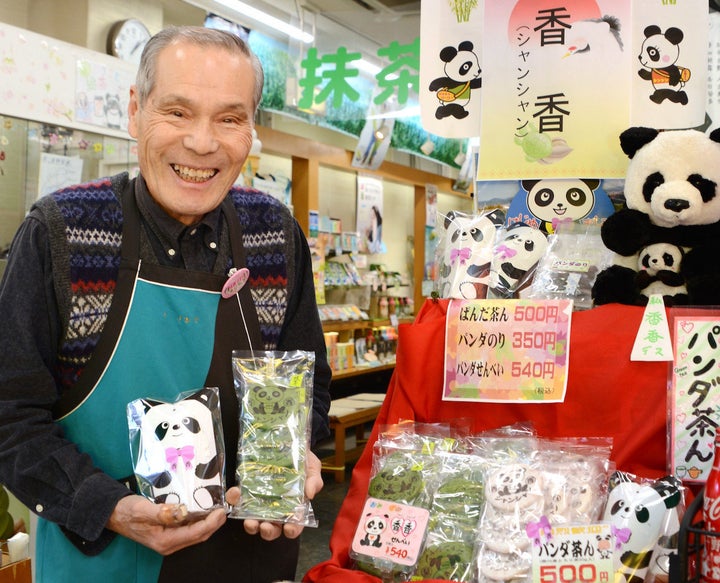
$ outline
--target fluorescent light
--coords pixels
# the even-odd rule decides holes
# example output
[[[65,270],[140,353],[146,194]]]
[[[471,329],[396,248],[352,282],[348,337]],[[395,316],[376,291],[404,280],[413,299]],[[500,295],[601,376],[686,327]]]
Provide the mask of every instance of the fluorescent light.
[[[310,43],[314,40],[314,36],[298,28],[238,0],[215,0],[216,3],[226,7],[236,12],[240,15],[269,26],[293,38],[301,41],[305,43]]]

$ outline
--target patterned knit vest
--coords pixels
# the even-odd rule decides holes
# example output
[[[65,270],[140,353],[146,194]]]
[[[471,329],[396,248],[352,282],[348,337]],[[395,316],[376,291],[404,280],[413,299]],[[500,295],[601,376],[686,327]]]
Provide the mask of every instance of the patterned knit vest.
[[[58,218],[48,226],[53,246],[64,245],[67,250],[66,260],[54,265],[54,275],[61,309],[64,333],[59,349],[57,375],[64,389],[73,386],[93,354],[107,319],[118,277],[122,236],[122,210],[120,200],[128,181],[127,173],[61,190],[39,204],[46,208],[46,215]],[[242,239],[250,275],[249,284],[258,315],[265,350],[273,350],[277,345],[287,306],[289,281],[293,276],[287,257],[292,257],[293,219],[285,206],[274,198],[251,189],[233,189],[230,194],[242,227]],[[49,204],[60,212],[47,211]]]

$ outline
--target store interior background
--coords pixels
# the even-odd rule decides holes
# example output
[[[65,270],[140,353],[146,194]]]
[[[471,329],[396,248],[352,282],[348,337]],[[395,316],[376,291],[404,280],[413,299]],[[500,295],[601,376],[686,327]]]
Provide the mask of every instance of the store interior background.
[[[258,173],[293,178],[293,187],[310,188],[311,195],[293,206],[301,225],[306,226],[308,209],[340,220],[344,230],[354,230],[358,171],[348,163],[359,138],[288,116],[260,110],[258,117],[258,133],[263,142]],[[210,0],[19,0],[0,0],[0,22],[105,55],[108,32],[115,22],[129,18],[139,18],[153,34],[167,25],[202,24],[209,11],[288,43],[287,38]],[[413,284],[423,278],[423,250],[425,227],[425,184],[434,184],[438,191],[438,213],[454,210],[473,212],[471,193],[451,190],[459,170],[420,155],[390,149],[378,171],[368,173],[383,179],[384,230],[385,253],[368,256],[368,264],[380,264],[386,270],[400,274],[401,284],[392,293],[414,297],[416,309],[422,301],[421,286]],[[281,19],[314,31],[318,50],[333,52],[342,45],[372,60],[378,49],[392,42],[411,43],[420,32],[420,0],[274,0],[270,2],[257,1],[252,5]],[[0,117],[8,143],[4,145],[0,198],[0,251],[6,251],[16,230],[38,193],[38,169],[44,145],[32,137],[42,134],[43,120],[8,115],[0,102]],[[104,145],[102,154],[84,152],[83,180],[133,169],[134,161],[128,153],[131,140],[124,132],[109,131],[68,120],[67,129],[84,132],[89,141],[100,140]],[[344,492],[343,484],[329,484],[324,528],[329,529]],[[30,523],[29,512],[11,497],[11,514]],[[326,545],[318,558],[326,551],[327,533],[314,533],[316,539],[305,546]],[[6,76],[3,81],[6,91],[12,86]],[[305,567],[316,559],[312,556],[305,557]],[[0,274],[4,269],[5,259],[0,258]],[[381,388],[388,377],[377,379]]]
[[[349,158],[357,143],[356,137],[273,112],[259,111],[258,132],[263,144],[258,172],[293,178],[293,188],[308,188],[312,194],[295,205],[294,212],[303,226],[307,225],[307,210],[317,210],[320,214],[340,219],[344,230],[354,230],[358,171],[349,166]],[[436,162],[424,156],[390,149],[379,171],[368,173],[383,179],[384,223],[383,236],[388,252],[368,257],[368,264],[380,264],[389,271],[399,273],[406,289],[398,288],[397,294],[414,297],[416,310],[424,297],[422,289],[425,222],[425,184],[434,184],[438,189],[437,212],[442,215],[452,209],[472,213],[475,204],[470,193],[453,191],[452,186],[458,175],[458,168]],[[277,34],[210,0],[0,0],[0,22],[104,54],[108,32],[115,21],[138,17],[153,33],[168,25],[202,24],[209,11],[272,36]],[[283,20],[314,30],[319,51],[334,51],[341,45],[371,58],[390,42],[409,43],[420,34],[420,0],[252,0],[252,5]],[[39,120],[25,119],[23,125],[15,124],[18,133],[10,139],[14,153],[5,146],[8,161],[17,160],[18,172],[13,172],[11,163],[7,161],[0,183],[0,251],[5,250],[37,192],[37,168],[41,147],[27,138],[29,128]],[[93,164],[85,164],[83,180],[107,175],[132,167],[132,160],[96,157]],[[325,528],[331,528],[332,515],[344,495],[344,486],[333,484],[328,476],[326,491],[330,505],[322,509]],[[118,152],[127,154],[129,138],[116,132],[107,132],[70,122],[67,127],[96,132]],[[28,511],[12,499],[10,513],[29,522]],[[299,576],[323,554],[309,557],[297,572]],[[325,534],[312,533],[314,544],[325,544]],[[710,10],[720,9],[719,0],[710,0]],[[5,115],[0,98],[0,123]],[[287,41],[287,37],[277,35],[278,40]],[[5,266],[0,258],[0,274]],[[3,86],[9,81],[1,76]]]

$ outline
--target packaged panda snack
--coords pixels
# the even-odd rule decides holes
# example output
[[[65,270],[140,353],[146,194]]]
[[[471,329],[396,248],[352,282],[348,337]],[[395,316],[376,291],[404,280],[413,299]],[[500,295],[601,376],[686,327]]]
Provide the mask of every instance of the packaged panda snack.
[[[145,497],[157,503],[184,504],[190,516],[202,516],[212,509],[224,506],[225,482],[224,478],[225,456],[219,396],[219,390],[214,387],[183,393],[173,403],[146,398],[134,400],[127,405],[127,416],[129,429],[131,457],[139,491]]]
[[[234,351],[232,359],[235,387],[240,407],[240,432],[236,476],[242,499],[230,512],[232,518],[267,520],[317,526],[311,505],[304,492],[306,473],[306,456],[310,446],[312,395],[315,357],[313,352],[299,351]]]

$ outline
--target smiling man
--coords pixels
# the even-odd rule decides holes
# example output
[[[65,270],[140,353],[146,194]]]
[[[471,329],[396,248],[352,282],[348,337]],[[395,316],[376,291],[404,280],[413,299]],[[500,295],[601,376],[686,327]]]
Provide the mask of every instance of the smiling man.
[[[261,192],[233,187],[250,149],[255,115],[262,93],[263,69],[242,39],[227,33],[194,26],[162,30],[147,43],[129,101],[129,134],[137,139],[140,173],[134,180],[125,173],[54,192],[38,201],[14,238],[0,292],[0,476],[12,492],[38,515],[36,570],[37,583],[86,581],[127,582],[242,580],[253,583],[295,578],[301,526],[266,522],[229,520],[220,508],[189,524],[174,505],[154,504],[134,492],[126,415],[126,403],[143,396],[172,402],[182,392],[206,386],[219,387],[226,457],[227,501],[236,504],[240,492],[234,485],[238,437],[238,404],[233,385],[231,354],[235,349],[315,351],[312,441],[328,436],[329,370],[316,304],[308,242],[285,206]],[[319,459],[309,453],[306,493],[311,499],[322,487]],[[249,282],[228,299],[220,294],[231,272],[247,267]]]

